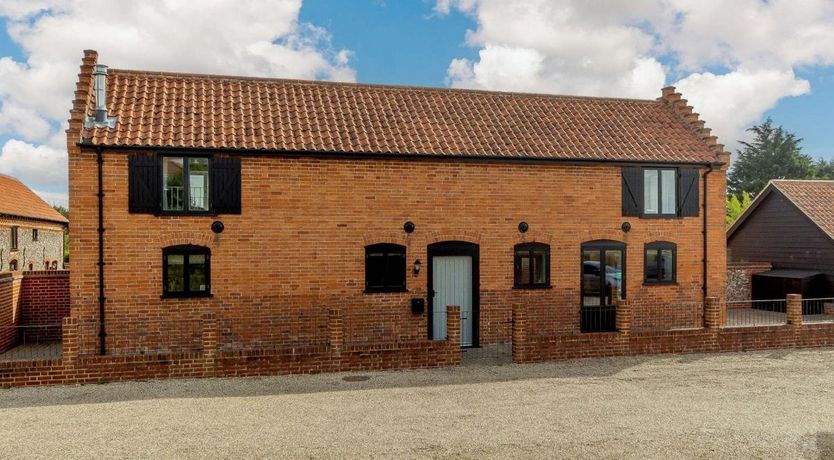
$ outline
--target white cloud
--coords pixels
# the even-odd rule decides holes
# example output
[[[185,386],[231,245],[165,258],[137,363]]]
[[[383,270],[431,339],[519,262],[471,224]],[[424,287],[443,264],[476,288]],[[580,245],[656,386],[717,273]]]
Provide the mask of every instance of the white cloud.
[[[47,203],[53,206],[57,206],[68,207],[68,194],[63,192],[52,192],[44,191],[33,189],[34,192]]]
[[[0,135],[12,136],[0,155],[0,171],[19,176],[29,185],[46,191],[62,193],[66,187],[65,123],[68,116],[82,49],[97,49],[101,63],[114,67],[157,70],[351,81],[356,79],[349,62],[350,52],[332,48],[326,30],[298,20],[302,0],[209,0],[205,1],[173,0],[146,2],[99,0],[1,0],[0,15],[8,20],[8,34],[21,48],[26,59],[19,61],[7,56],[0,59]],[[38,177],[52,177],[55,182],[44,182]]]
[[[46,145],[35,145],[14,139],[6,142],[0,150],[0,171],[18,178],[31,187],[48,189],[56,186],[60,189],[65,189],[67,184],[67,156],[65,148],[59,150]]]
[[[810,91],[809,82],[796,77],[794,71],[798,66],[834,65],[834,3],[830,0],[733,0],[641,0],[635,1],[533,0],[522,2],[509,2],[501,0],[437,0],[434,11],[446,15],[454,8],[476,19],[477,28],[467,32],[467,44],[479,49],[477,60],[452,59],[447,70],[448,85],[503,90],[538,91],[552,93],[657,98],[663,84],[674,83],[729,148],[734,148],[738,139],[746,137],[745,128],[756,122],[782,98],[802,95]]]

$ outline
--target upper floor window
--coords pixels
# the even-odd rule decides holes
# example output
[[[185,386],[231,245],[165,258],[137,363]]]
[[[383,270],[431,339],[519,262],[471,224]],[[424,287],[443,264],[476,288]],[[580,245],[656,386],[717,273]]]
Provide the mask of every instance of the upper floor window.
[[[402,292],[406,290],[406,247],[401,245],[383,243],[366,246],[365,251],[365,292]]]
[[[39,235],[38,229],[32,229],[32,240],[34,241],[38,241]]]
[[[166,247],[163,251],[163,297],[198,297],[210,295],[210,250],[205,247],[189,245]]]
[[[694,168],[646,167],[623,167],[622,172],[622,216],[657,217],[681,217],[698,216],[700,211],[699,190],[700,171]]]
[[[185,213],[206,214],[219,214],[224,213],[237,214],[241,213],[241,164],[239,158],[189,156],[155,156],[133,155],[129,161],[129,210],[133,213],[144,213],[157,214],[162,213],[181,214]]]
[[[170,211],[209,211],[209,158],[163,157],[163,210]]]
[[[12,226],[11,228],[10,239],[10,249],[13,250],[17,250],[19,245],[19,240],[18,236],[19,232],[19,228],[16,226]]]
[[[515,246],[514,265],[514,286],[517,288],[525,288],[546,287],[550,287],[550,248],[548,245],[539,243],[524,243]]]
[[[674,283],[676,280],[676,246],[674,243],[662,242],[654,242],[645,245],[644,276],[644,281],[647,283],[659,284],[668,283]]]
[[[644,169],[644,214],[649,215],[657,215],[672,216],[677,214],[677,170],[673,169]]]

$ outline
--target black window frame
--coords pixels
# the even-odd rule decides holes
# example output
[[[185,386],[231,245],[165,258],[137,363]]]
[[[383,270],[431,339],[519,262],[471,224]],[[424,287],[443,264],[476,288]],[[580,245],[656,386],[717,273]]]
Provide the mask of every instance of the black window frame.
[[[211,198],[212,188],[212,181],[211,172],[213,159],[211,155],[203,154],[188,154],[164,153],[159,155],[159,175],[161,176],[160,189],[160,198],[158,215],[217,215],[214,208]],[[183,197],[184,209],[180,210],[175,210],[165,209],[165,176],[164,167],[165,161],[170,158],[181,158],[183,161]],[[190,159],[203,159],[207,160],[208,185],[206,198],[208,205],[206,210],[190,210]]]
[[[521,243],[514,246],[514,288],[519,289],[542,289],[551,288],[551,276],[550,245],[543,243],[532,242],[528,243]],[[544,260],[545,280],[541,284],[534,281],[536,279],[535,272],[536,267],[534,253],[541,253],[542,251],[545,255]],[[530,283],[523,283],[521,280],[521,273],[522,259],[529,259],[530,275]]]
[[[189,298],[212,297],[211,290],[211,252],[209,248],[201,246],[191,245],[179,245],[163,248],[162,255],[162,298]],[[189,269],[189,255],[204,255],[206,259],[206,291],[190,291]],[[168,257],[171,255],[180,255],[184,256],[183,275],[183,281],[184,291],[180,292],[168,292]]]
[[[32,241],[34,242],[39,241],[39,232],[37,228],[33,228],[32,231]]]
[[[666,241],[655,241],[644,244],[644,276],[643,281],[645,285],[668,285],[677,283],[677,246],[675,243]],[[671,250],[672,254],[672,275],[670,280],[664,280],[660,279],[660,275],[662,266],[661,257],[662,250]],[[656,262],[656,272],[658,275],[658,279],[649,279],[649,270],[648,253],[651,249],[658,251],[658,256]]]
[[[676,167],[651,166],[653,167],[645,167],[641,168],[642,182],[643,187],[645,191],[646,171],[657,171],[658,207],[658,213],[646,213],[646,201],[645,192],[641,191],[643,198],[640,211],[641,217],[652,218],[674,218],[680,216],[680,205],[681,199],[679,191],[680,187],[680,169]],[[663,213],[663,199],[662,176],[662,171],[674,171],[675,181],[673,188],[675,196],[674,210],[673,213]]]
[[[11,226],[10,231],[10,251],[17,251],[19,248],[19,226]]]
[[[365,246],[365,293],[376,293],[407,292],[407,248],[403,245],[392,243],[378,243]],[[384,260],[385,268],[381,285],[371,285],[371,264],[369,264],[370,253],[382,252]],[[391,255],[396,252],[400,254],[401,262],[400,266],[393,267],[397,272],[391,272]],[[399,279],[401,275],[401,284],[396,283]]]

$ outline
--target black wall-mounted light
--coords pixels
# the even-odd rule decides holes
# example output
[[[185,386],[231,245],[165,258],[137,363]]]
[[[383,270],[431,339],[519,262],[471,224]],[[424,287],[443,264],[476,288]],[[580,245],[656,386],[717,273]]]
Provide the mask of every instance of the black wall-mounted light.
[[[421,269],[421,267],[422,265],[420,260],[418,259],[414,261],[413,267],[413,271],[414,275],[418,275]]]
[[[215,234],[219,234],[223,232],[225,227],[223,223],[220,221],[214,221],[211,225],[211,229]]]
[[[403,226],[403,228],[405,232],[410,234],[411,233],[415,230],[415,224],[411,221],[407,221]]]
[[[518,228],[519,232],[524,233],[526,233],[529,229],[529,225],[527,222],[523,221],[518,224]]]
[[[631,224],[628,222],[623,222],[621,226],[622,231],[627,233],[628,232],[631,230]]]

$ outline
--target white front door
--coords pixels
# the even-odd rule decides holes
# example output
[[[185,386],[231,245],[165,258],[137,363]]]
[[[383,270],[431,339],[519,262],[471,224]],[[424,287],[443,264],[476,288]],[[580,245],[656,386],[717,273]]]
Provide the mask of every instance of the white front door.
[[[460,305],[461,346],[473,346],[472,257],[468,256],[434,256],[432,264],[432,280],[434,293],[433,302],[433,337],[436,341],[445,339],[447,334],[446,323],[447,317],[445,308],[449,305]]]

